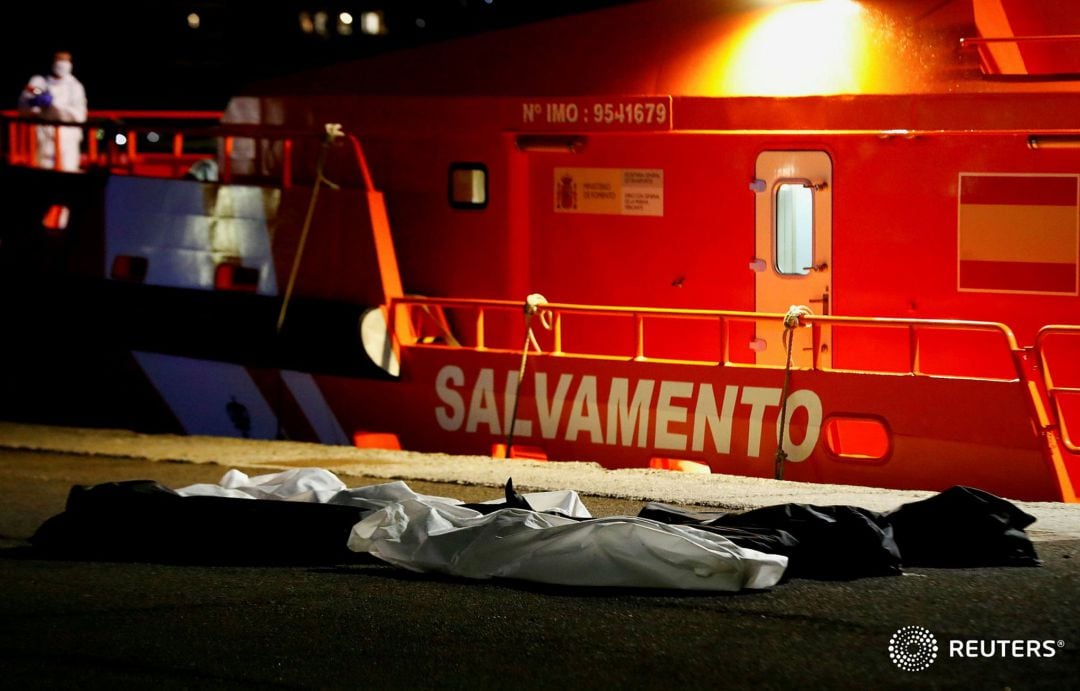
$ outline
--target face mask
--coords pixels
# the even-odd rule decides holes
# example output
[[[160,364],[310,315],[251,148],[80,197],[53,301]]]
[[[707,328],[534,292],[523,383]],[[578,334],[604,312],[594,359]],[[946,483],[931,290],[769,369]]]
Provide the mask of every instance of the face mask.
[[[73,66],[72,61],[62,60],[58,60],[53,63],[52,70],[54,75],[61,78],[66,77],[72,74]]]

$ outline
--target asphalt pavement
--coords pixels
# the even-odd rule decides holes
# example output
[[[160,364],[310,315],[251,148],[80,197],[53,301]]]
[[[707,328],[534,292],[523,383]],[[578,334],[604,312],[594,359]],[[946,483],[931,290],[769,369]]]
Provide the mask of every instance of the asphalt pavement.
[[[373,561],[316,567],[206,566],[44,560],[26,547],[26,540],[43,520],[61,511],[70,485],[130,479],[155,479],[170,487],[217,481],[226,468],[210,464],[172,463],[89,455],[0,450],[0,677],[8,688],[492,688],[506,689],[611,688],[1068,688],[1079,687],[1080,540],[1040,539],[1041,568],[909,569],[906,575],[841,582],[790,580],[769,591],[728,595],[552,587],[504,581],[478,582],[415,574]],[[889,640],[904,626],[924,626],[939,643],[938,656],[923,672],[902,671],[889,657]],[[497,497],[495,488],[443,483],[409,482],[418,491],[471,501]],[[595,515],[636,513],[643,502],[583,496]],[[343,476],[350,487],[385,480],[358,476]],[[950,655],[957,646],[976,657]]]

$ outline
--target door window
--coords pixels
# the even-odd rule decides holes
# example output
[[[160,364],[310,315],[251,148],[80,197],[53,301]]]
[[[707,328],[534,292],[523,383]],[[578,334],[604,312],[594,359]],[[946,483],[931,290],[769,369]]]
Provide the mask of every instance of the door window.
[[[814,216],[813,188],[801,182],[779,184],[776,189],[775,206],[775,268],[780,275],[806,275],[810,272],[813,262]]]

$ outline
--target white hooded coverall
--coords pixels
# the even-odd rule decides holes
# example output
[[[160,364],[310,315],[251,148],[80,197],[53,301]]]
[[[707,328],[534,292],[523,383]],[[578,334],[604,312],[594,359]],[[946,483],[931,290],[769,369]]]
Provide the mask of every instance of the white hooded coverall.
[[[50,75],[44,78],[36,76],[31,79],[31,84],[39,84],[43,81],[52,97],[52,102],[44,108],[31,103],[34,94],[29,88],[23,91],[19,101],[19,109],[21,113],[59,122],[85,122],[87,115],[87,102],[85,90],[80,81],[71,74],[61,77]],[[80,162],[80,146],[83,136],[82,127],[59,127],[60,169],[66,171],[78,171]],[[37,166],[51,169],[56,167],[56,131],[52,125],[37,126]]]

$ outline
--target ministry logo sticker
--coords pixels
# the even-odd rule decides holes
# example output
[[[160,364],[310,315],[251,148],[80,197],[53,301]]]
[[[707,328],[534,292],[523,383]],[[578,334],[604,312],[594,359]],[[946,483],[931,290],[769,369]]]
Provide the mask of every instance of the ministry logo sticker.
[[[917,672],[925,670],[931,666],[937,658],[939,649],[936,637],[924,627],[911,625],[900,628],[890,639],[888,647],[889,655],[894,664],[901,670],[911,672]]]

